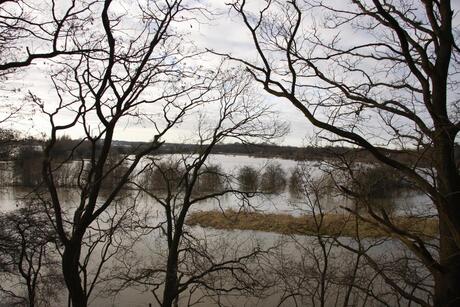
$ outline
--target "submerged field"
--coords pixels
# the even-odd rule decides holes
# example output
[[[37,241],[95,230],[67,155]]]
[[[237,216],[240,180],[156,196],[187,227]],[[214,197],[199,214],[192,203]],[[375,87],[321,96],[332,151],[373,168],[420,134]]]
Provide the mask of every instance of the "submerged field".
[[[389,236],[388,232],[370,223],[346,214],[340,214],[328,213],[322,216],[308,215],[294,216],[286,214],[265,213],[255,212],[238,212],[233,210],[219,211],[204,211],[191,213],[187,221],[188,225],[230,230],[231,229],[248,230],[252,230],[284,234],[307,235],[319,235],[349,237],[385,237]],[[435,218],[411,217],[404,217],[398,216],[393,218],[396,225],[402,229],[428,237],[435,237],[438,233],[438,220]]]
[[[331,282],[330,292],[339,297],[346,297],[348,284],[341,284],[350,274],[347,269],[359,263],[360,269],[353,276],[367,282],[389,302],[397,301],[380,280],[368,281],[370,265],[351,252],[342,248],[337,244],[345,244],[355,247],[357,237],[363,238],[364,247],[382,263],[391,263],[397,259],[407,257],[401,245],[383,229],[349,216],[341,208],[353,205],[351,199],[317,190],[318,195],[309,195],[295,186],[294,173],[300,166],[314,188],[323,189],[315,184],[322,174],[321,165],[316,161],[301,163],[292,160],[259,158],[247,156],[225,155],[212,155],[209,160],[210,170],[222,172],[222,181],[211,189],[211,182],[204,179],[196,195],[219,193],[220,189],[236,188],[242,190],[195,203],[187,214],[186,225],[187,239],[184,243],[184,258],[180,270],[187,276],[199,269],[206,270],[212,263],[224,263],[257,251],[261,257],[247,260],[248,276],[256,276],[266,283],[267,288],[258,289],[259,293],[221,295],[226,302],[225,306],[293,306],[289,297],[301,289],[304,300],[308,298],[306,290],[316,287],[316,278],[320,272],[316,254],[322,252],[318,238],[327,240],[328,257],[327,280]],[[124,225],[114,236],[114,243],[108,243],[107,248],[112,251],[123,250],[105,263],[101,275],[108,283],[95,286],[98,293],[89,306],[147,306],[153,302],[150,283],[162,281],[161,275],[146,276],[139,282],[137,274],[133,277],[128,275],[139,272],[162,272],[165,264],[167,247],[165,238],[159,227],[166,221],[164,209],[153,197],[130,188],[125,191],[119,202],[110,208],[100,221],[101,231],[95,230],[88,234],[90,242],[95,235],[105,235],[106,220],[123,221]],[[429,240],[437,237],[437,219],[431,215],[429,199],[413,191],[404,190],[394,194],[379,193],[389,197],[380,203],[391,209],[390,216],[401,229],[419,234]],[[28,204],[28,199],[34,188],[5,183],[0,189],[0,212],[6,213]],[[62,172],[63,182],[59,191],[66,209],[71,209],[78,203],[81,191],[68,181],[73,165],[69,163],[67,172]],[[178,306],[188,306],[188,297],[197,300],[196,306],[208,307],[215,306],[215,296],[209,294],[203,289],[181,295]],[[259,193],[243,192],[247,189],[264,187],[270,165],[278,165],[273,182],[279,187]],[[96,272],[100,261],[100,250],[107,241],[102,241],[88,261],[89,274]],[[134,178],[140,182],[147,178],[157,196],[165,192],[159,190],[154,171],[144,178]],[[254,182],[240,180],[241,170],[246,167],[252,168]],[[155,157],[162,161],[170,161],[181,158],[181,155],[162,155]],[[54,306],[61,306],[67,297],[64,290]],[[4,178],[16,179],[12,170],[4,169]],[[120,276],[134,280],[115,291],[124,281]],[[314,215],[320,204],[323,215]],[[356,301],[365,301],[356,290]],[[179,192],[178,197],[178,209],[181,205]],[[381,183],[378,187],[379,192],[383,191]],[[106,197],[101,192],[101,201]],[[376,303],[366,306],[381,306]]]

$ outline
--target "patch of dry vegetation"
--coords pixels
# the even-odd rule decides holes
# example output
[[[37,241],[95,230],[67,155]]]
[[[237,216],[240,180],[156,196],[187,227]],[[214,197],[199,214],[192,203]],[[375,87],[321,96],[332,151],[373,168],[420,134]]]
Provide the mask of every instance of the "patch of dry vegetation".
[[[382,229],[364,221],[358,220],[353,216],[346,214],[329,213],[324,215],[322,221],[320,216],[309,215],[295,216],[284,214],[271,214],[252,212],[237,212],[232,210],[228,210],[224,212],[218,211],[204,211],[191,213],[186,223],[191,226],[196,226],[196,225],[218,229],[229,229],[252,230],[289,234],[310,235],[318,234],[332,236],[337,236],[356,237],[358,233],[360,237],[388,237],[390,235]],[[396,225],[407,231],[420,234],[429,237],[437,236],[438,230],[438,220],[434,218],[408,217],[395,217],[394,220]]]

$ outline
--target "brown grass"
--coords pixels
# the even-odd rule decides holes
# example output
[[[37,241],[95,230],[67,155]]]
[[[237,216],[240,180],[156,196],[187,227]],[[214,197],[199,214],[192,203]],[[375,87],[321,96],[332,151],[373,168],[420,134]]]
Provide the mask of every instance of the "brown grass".
[[[311,235],[318,234],[336,236],[356,237],[359,232],[359,237],[391,237],[388,233],[382,229],[364,221],[360,220],[357,221],[355,217],[348,214],[341,214],[329,213],[324,215],[320,226],[319,216],[308,215],[296,216],[285,214],[269,214],[253,212],[237,212],[232,210],[228,210],[224,212],[218,211],[209,211],[195,212],[190,214],[186,222],[190,226],[201,225],[199,226],[220,229],[229,229],[252,230],[289,234]],[[397,226],[407,231],[428,237],[437,236],[438,228],[438,221],[434,218],[410,217],[396,217],[392,220]]]

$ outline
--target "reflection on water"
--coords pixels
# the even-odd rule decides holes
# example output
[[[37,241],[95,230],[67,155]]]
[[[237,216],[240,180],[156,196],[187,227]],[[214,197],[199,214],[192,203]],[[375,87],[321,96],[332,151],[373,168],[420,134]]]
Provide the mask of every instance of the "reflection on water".
[[[187,240],[183,243],[190,249],[184,252],[183,262],[180,268],[184,279],[189,275],[205,268],[214,261],[218,263],[246,255],[255,250],[269,251],[245,264],[250,273],[247,277],[262,283],[252,291],[234,291],[217,296],[205,288],[191,288],[180,295],[179,306],[187,306],[191,301],[197,306],[276,306],[283,301],[280,306],[293,306],[295,297],[299,306],[308,306],[319,297],[316,291],[321,284],[321,276],[328,281],[327,300],[345,300],[347,290],[352,292],[354,303],[365,300],[356,289],[350,290],[345,281],[351,278],[362,287],[368,281],[377,293],[384,293],[386,302],[397,301],[397,297],[389,291],[379,278],[369,281],[372,271],[367,263],[338,245],[342,244],[356,247],[358,243],[348,238],[339,238],[340,243],[332,238],[322,238],[299,236],[284,236],[279,234],[236,230],[232,231],[205,229],[200,227],[186,228]],[[105,259],[106,263],[100,271],[100,280],[104,282],[97,285],[90,306],[157,306],[152,291],[155,284],[164,279],[162,271],[166,262],[166,242],[161,229],[156,227],[165,221],[163,209],[155,200],[145,194],[132,190],[123,192],[119,202],[115,202],[100,218],[94,228],[88,231],[87,244],[81,257],[87,256],[89,281],[100,264],[102,251],[117,252]],[[210,199],[192,206],[191,211],[238,209],[244,206],[264,212],[287,213],[297,215],[310,212],[304,201],[291,197],[287,190],[279,194],[253,196],[250,203],[244,202],[237,195],[229,194],[217,199]],[[394,240],[362,242],[367,247],[373,245],[368,252],[382,263],[393,262],[413,257]],[[394,196],[393,201],[397,204],[396,209],[399,214],[432,213],[428,197],[412,192],[404,191]],[[29,195],[33,195],[33,190],[19,187],[1,187],[0,192],[0,212],[7,212],[16,209]],[[240,157],[222,156],[211,159],[211,163],[220,163],[226,172],[235,172],[242,165],[251,165],[262,168],[267,159],[245,157],[243,162]],[[77,206],[80,200],[80,192],[74,188],[59,189],[62,202],[69,211]],[[341,206],[352,206],[350,200],[337,196],[321,195],[325,210],[336,210]],[[295,166],[297,162],[278,159],[287,171]],[[121,225],[111,237],[106,234],[115,221]],[[66,304],[67,294],[63,289],[62,300],[53,304],[60,307]],[[212,276],[201,280],[216,286],[219,281]],[[373,297],[366,297],[369,306],[378,305]],[[232,276],[221,275],[230,285]],[[354,265],[360,273],[352,274]],[[149,271],[155,272],[150,275],[140,274]],[[104,192],[99,202],[104,202]],[[417,274],[423,274],[423,270],[418,269]],[[327,258],[327,269],[322,270],[325,264]],[[161,294],[161,285],[156,292]],[[417,265],[405,263],[407,267]],[[422,280],[429,285],[430,281]]]
[[[321,257],[321,249],[316,237],[287,236],[271,233],[235,230],[230,231],[206,229],[199,227],[186,228],[192,238],[216,258],[222,261],[235,253],[242,255],[248,253],[256,247],[263,250],[270,250],[270,257],[265,256],[250,264],[254,275],[269,286],[258,293],[260,297],[256,298],[247,293],[237,291],[233,294],[216,297],[202,289],[195,290],[193,294],[182,293],[178,306],[188,306],[191,297],[196,306],[206,307],[221,304],[225,306],[275,306],[292,291],[305,290],[302,306],[309,306],[308,300],[311,296],[306,289],[317,286],[318,278],[315,260]],[[119,254],[110,259],[101,272],[101,279],[106,281],[97,286],[90,306],[158,306],[155,302],[148,279],[142,280],[144,284],[133,282],[126,286],[120,287],[120,280],[113,279],[114,276],[121,276],[134,268],[161,269],[166,262],[165,254],[166,248],[165,241],[160,230],[140,231],[135,226],[146,225],[155,226],[164,221],[162,208],[151,198],[144,194],[133,191],[126,191],[122,200],[111,208],[100,219],[101,230],[113,217],[119,218],[121,212],[129,212],[129,218],[124,217],[125,228],[122,233],[117,234],[119,240],[115,247],[119,249]],[[328,240],[328,257],[330,269],[337,280],[345,278],[339,272],[352,266],[356,258],[354,254],[346,251]],[[13,210],[31,190],[17,187],[1,188],[0,207],[3,212]],[[405,253],[396,241],[391,240],[378,243],[370,250],[370,254],[374,255],[383,261],[382,254],[391,262]],[[259,199],[258,208],[269,211],[280,210],[280,203],[287,194]],[[62,189],[59,194],[65,201],[67,207],[74,207],[79,202],[79,192],[75,189]],[[89,261],[89,271],[94,271],[100,260],[100,251],[105,247],[103,243],[93,251]],[[234,197],[228,196],[221,199],[220,206],[224,208],[230,208],[239,204]],[[206,210],[215,209],[218,204],[212,201],[198,204],[193,210]],[[344,287],[336,284],[328,290],[335,298],[343,296]],[[66,294],[63,289],[62,300],[54,305],[61,306],[66,303]],[[293,300],[287,299],[281,306],[292,306]],[[384,289],[381,283],[374,282],[376,288]],[[342,238],[348,244],[353,245],[352,239]],[[392,296],[387,296],[386,301],[396,299]],[[93,240],[99,233],[93,230]],[[362,273],[371,270],[363,266]],[[286,210],[293,210],[287,205],[283,205]],[[162,279],[161,274],[156,276],[158,280]],[[108,291],[123,288],[116,292]],[[188,266],[197,264],[187,262]],[[156,290],[161,294],[161,287]]]

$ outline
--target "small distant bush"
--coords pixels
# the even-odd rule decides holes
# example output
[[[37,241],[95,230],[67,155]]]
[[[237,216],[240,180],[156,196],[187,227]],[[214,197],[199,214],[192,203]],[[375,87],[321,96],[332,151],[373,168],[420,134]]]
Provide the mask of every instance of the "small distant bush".
[[[256,192],[259,188],[259,173],[253,168],[249,166],[245,166],[239,169],[238,177],[239,189],[244,192]]]
[[[196,191],[201,193],[206,192],[208,193],[222,191],[224,188],[224,175],[222,169],[220,165],[213,164],[211,165],[206,165],[202,168],[200,173],[198,177],[198,181],[196,187]]]
[[[37,148],[30,146],[21,146],[15,158],[13,168],[16,184],[19,185],[29,187],[34,187],[40,184],[42,176],[42,164],[43,152]]]
[[[293,169],[292,168],[291,173],[288,182],[288,186],[289,192],[292,197],[300,197],[302,194],[302,174],[301,170],[297,167]]]
[[[185,172],[184,168],[176,161],[166,161],[157,164],[148,169],[144,173],[144,178],[143,182],[144,188],[150,191],[167,191],[168,189],[173,192],[178,190],[180,188],[180,184]]]
[[[10,160],[13,156],[15,146],[15,142],[18,141],[19,137],[19,133],[16,131],[9,129],[1,129],[0,127],[0,160]]]
[[[178,193],[184,188],[185,169],[182,165],[182,161],[164,161],[153,165],[143,173],[143,187],[149,191],[167,192],[168,190],[172,193]],[[222,169],[219,165],[204,165],[199,172],[194,188],[194,193],[208,193],[222,191],[224,187],[224,177]]]
[[[110,154],[104,166],[104,174],[106,174],[102,181],[101,187],[104,189],[112,189],[119,184],[122,178],[126,173],[128,171],[128,167],[124,161],[120,163],[123,157],[117,154]]]
[[[409,182],[396,172],[388,167],[378,166],[362,170],[356,177],[356,185],[360,194],[370,199],[383,199],[393,197],[396,192],[399,192],[410,187]]]
[[[362,170],[362,171],[356,175],[353,185],[354,185],[353,189],[358,193],[363,200],[374,209],[383,210],[389,213],[393,212],[397,206],[395,199],[396,194],[408,189],[411,188],[410,183],[403,177],[388,167],[378,166]]]
[[[282,168],[280,163],[274,163],[268,165],[265,169],[265,171],[262,176],[261,183],[261,191],[272,194],[278,194],[284,191],[286,187],[286,173]]]

